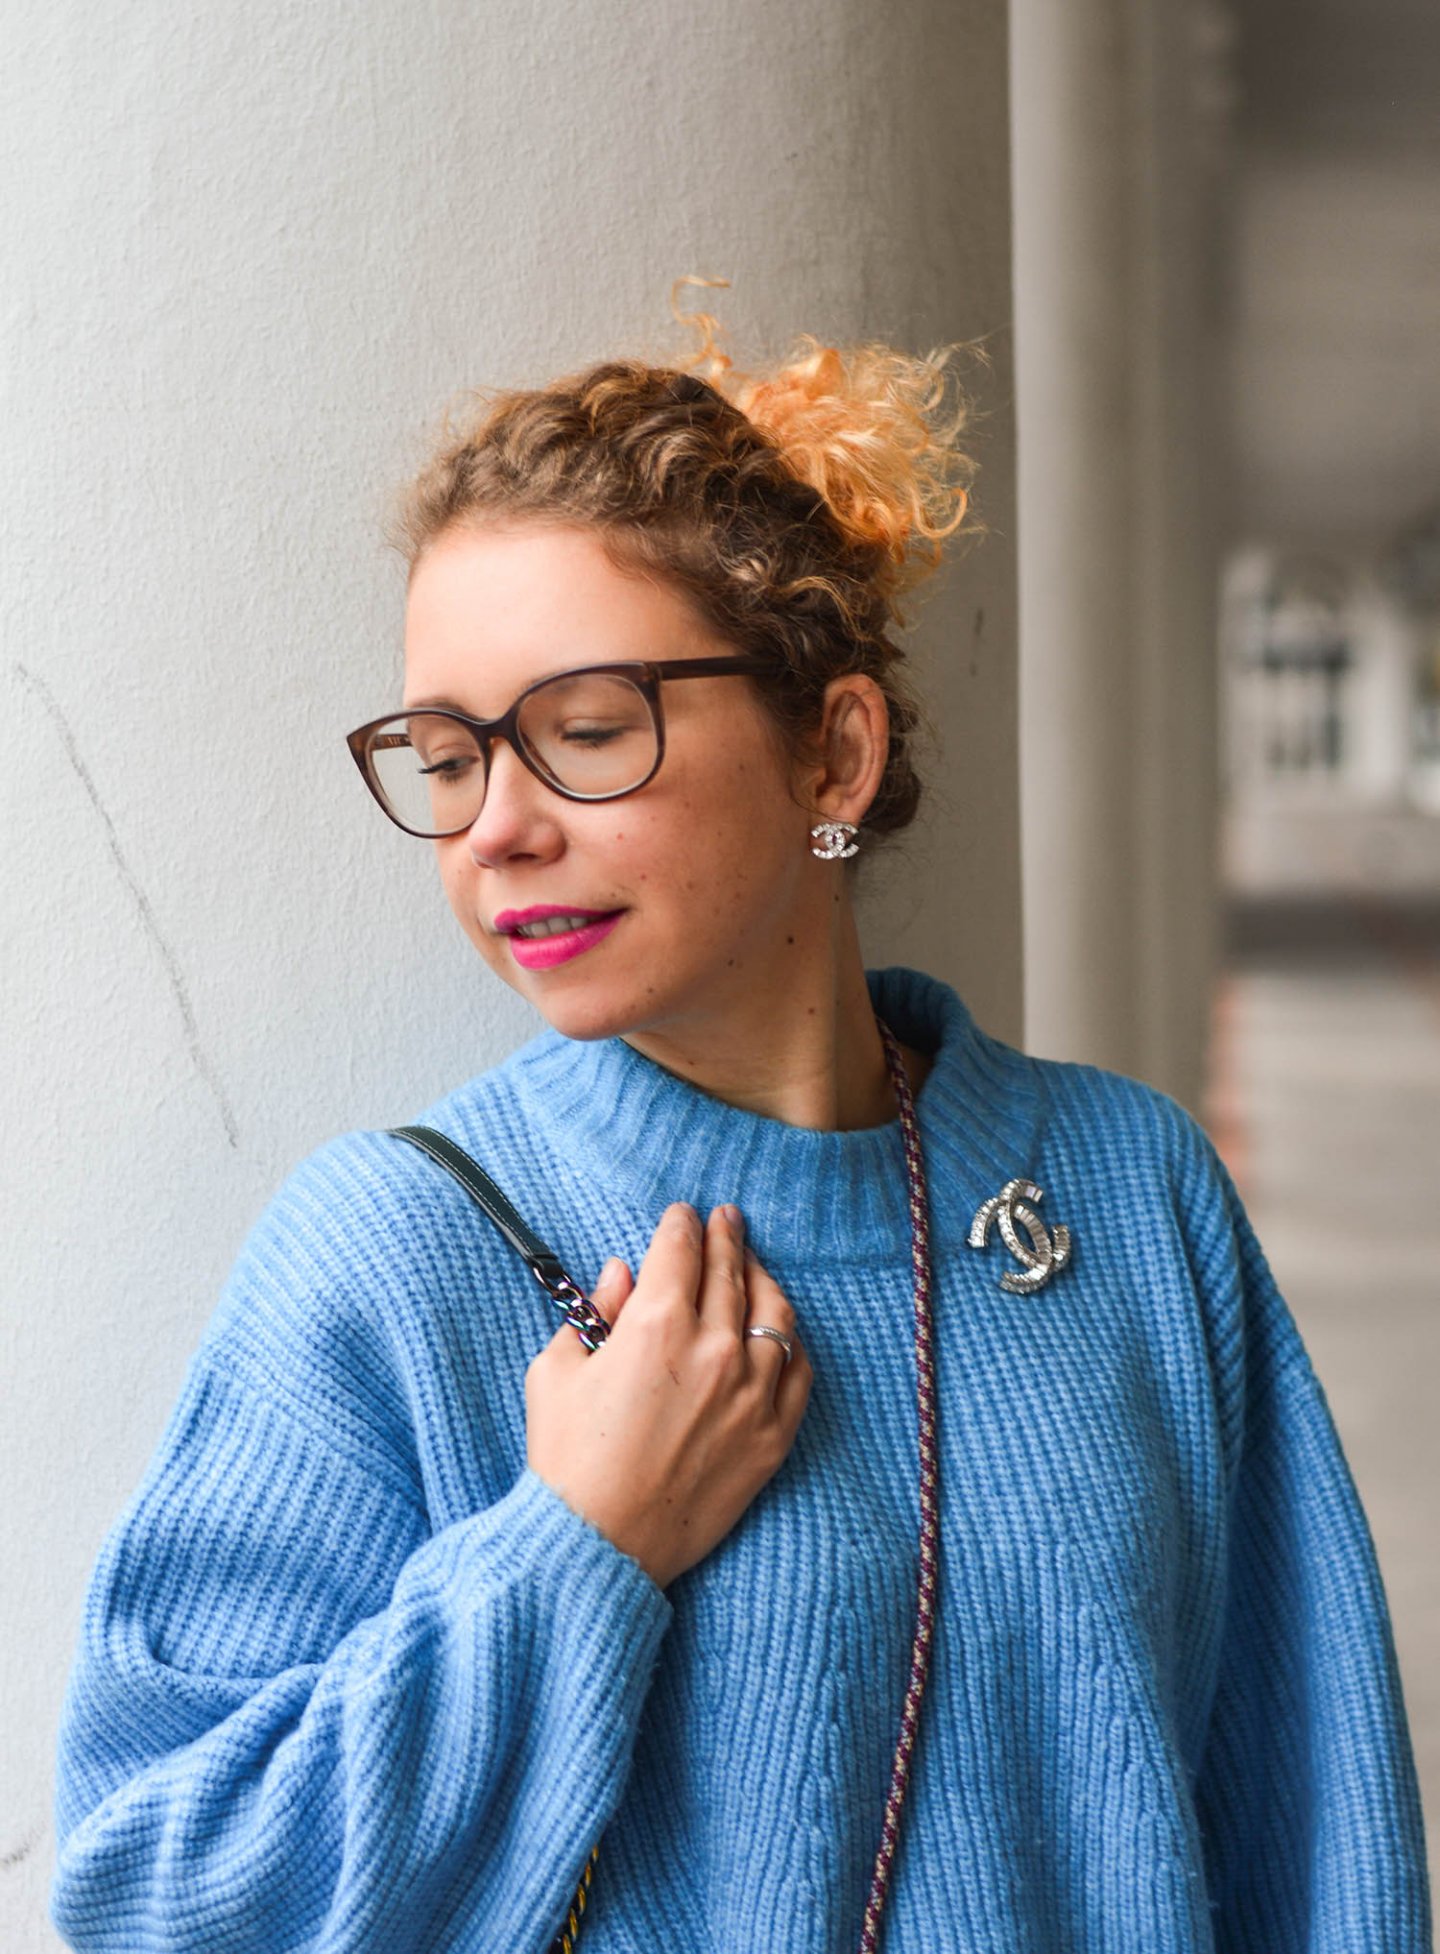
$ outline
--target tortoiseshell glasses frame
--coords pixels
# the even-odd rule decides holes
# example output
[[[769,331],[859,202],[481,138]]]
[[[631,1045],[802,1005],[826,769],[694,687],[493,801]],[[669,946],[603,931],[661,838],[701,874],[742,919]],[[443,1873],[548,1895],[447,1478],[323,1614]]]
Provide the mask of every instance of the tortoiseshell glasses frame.
[[[550,673],[525,688],[504,714],[492,720],[476,718],[447,705],[419,706],[367,722],[346,735],[346,743],[373,798],[393,824],[418,838],[437,839],[467,831],[483,807],[484,791],[467,819],[443,828],[416,826],[400,817],[387,797],[375,766],[375,754],[413,745],[406,730],[410,721],[420,716],[452,722],[468,731],[476,740],[484,765],[484,785],[488,787],[491,743],[497,737],[507,741],[528,770],[547,787],[564,798],[579,802],[615,800],[637,792],[656,776],[665,754],[665,725],[661,697],[661,682],[690,678],[761,674],[772,669],[767,662],[750,656],[734,655],[652,661],[634,660],[573,667]],[[520,714],[532,695],[555,683],[593,675],[611,675],[629,681],[648,706],[654,735],[654,755],[642,777],[619,788],[590,794],[567,787],[527,743],[520,727]]]

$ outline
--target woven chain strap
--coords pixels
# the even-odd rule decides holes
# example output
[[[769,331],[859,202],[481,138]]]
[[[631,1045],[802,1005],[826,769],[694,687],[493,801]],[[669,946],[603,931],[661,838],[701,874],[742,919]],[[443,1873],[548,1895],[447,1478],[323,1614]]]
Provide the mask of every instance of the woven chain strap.
[[[861,1929],[860,1954],[876,1954],[879,1919],[887,1892],[928,1670],[933,1631],[939,1528],[937,1485],[935,1403],[927,1194],[919,1129],[909,1080],[897,1040],[876,1015],[898,1100],[906,1164],[911,1225],[919,1446],[919,1486],[920,1524],[917,1617],[911,1664],[877,1858]]]

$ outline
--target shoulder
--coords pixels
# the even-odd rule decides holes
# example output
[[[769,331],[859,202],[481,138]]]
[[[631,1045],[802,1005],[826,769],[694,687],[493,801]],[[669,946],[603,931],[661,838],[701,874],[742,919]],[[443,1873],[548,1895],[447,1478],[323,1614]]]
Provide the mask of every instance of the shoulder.
[[[1072,1188],[1082,1189],[1092,1217],[1103,1216],[1105,1228],[1132,1258],[1136,1275],[1172,1270],[1212,1315],[1235,1309],[1243,1280],[1268,1271],[1232,1176],[1204,1124],[1172,1094],[1135,1077],[1087,1063],[1027,1057],[1042,1106],[1039,1172],[1059,1182],[1062,1172]]]
[[[1183,1136],[1188,1128],[1204,1131],[1181,1103],[1161,1089],[1137,1077],[1085,1062],[1026,1056],[1053,1114],[1101,1138],[1107,1130],[1122,1131],[1131,1139],[1139,1138],[1165,1149]]]
[[[288,1172],[245,1238],[234,1273],[256,1288],[287,1287],[293,1290],[352,1290],[357,1298],[379,1299],[404,1280],[404,1271],[426,1257],[442,1256],[459,1193],[423,1154],[388,1128],[346,1131],[315,1148]],[[416,1122],[453,1128],[437,1108],[430,1108]]]
[[[1246,1366],[1258,1343],[1282,1342],[1292,1360],[1307,1362],[1291,1316],[1233,1177],[1206,1127],[1176,1098],[1136,1078],[1082,1063],[1031,1059],[1048,1101],[1044,1172],[1053,1174],[1062,1160],[1084,1179],[1094,1214],[1103,1200],[1106,1228],[1132,1280],[1159,1308],[1164,1298],[1180,1303],[1201,1327],[1229,1441],[1242,1398]]]
[[[349,1130],[317,1146],[287,1173],[243,1241],[200,1344],[200,1360],[321,1416],[343,1403],[361,1424],[383,1425],[407,1396],[407,1381],[440,1316],[460,1299],[481,1297],[511,1253],[494,1230],[477,1226],[474,1203],[432,1160],[387,1128]],[[484,1135],[486,1156],[502,1175],[509,1152],[503,1066],[460,1087],[418,1114],[413,1123],[437,1126],[469,1149]]]
[[[285,1272],[320,1282],[351,1283],[374,1295],[392,1284],[412,1259],[443,1254],[455,1212],[467,1213],[464,1194],[418,1149],[400,1138],[394,1128],[351,1129],[322,1143],[289,1170],[244,1241],[238,1267],[258,1277]],[[453,1089],[398,1125],[434,1126],[466,1148],[483,1145],[489,1158],[503,1162],[524,1149],[524,1133],[514,1115],[509,1060]]]
[[[1223,1198],[1229,1178],[1211,1137],[1197,1117],[1171,1094],[1137,1077],[1089,1063],[1038,1057],[1007,1046],[997,1047],[1022,1071],[1040,1109],[1040,1125],[1047,1154],[1122,1192],[1127,1200],[1174,1202],[1186,1208]]]

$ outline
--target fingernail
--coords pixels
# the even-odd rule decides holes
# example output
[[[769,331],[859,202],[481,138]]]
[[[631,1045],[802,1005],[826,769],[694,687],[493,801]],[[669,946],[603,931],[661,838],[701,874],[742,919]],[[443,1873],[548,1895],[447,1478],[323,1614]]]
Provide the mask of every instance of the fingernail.
[[[725,1218],[732,1228],[739,1229],[743,1227],[743,1219],[740,1211],[734,1203],[728,1203],[722,1205],[722,1212]]]
[[[612,1255],[604,1263],[596,1281],[596,1290],[606,1289],[613,1284],[618,1277],[621,1266],[621,1259]]]

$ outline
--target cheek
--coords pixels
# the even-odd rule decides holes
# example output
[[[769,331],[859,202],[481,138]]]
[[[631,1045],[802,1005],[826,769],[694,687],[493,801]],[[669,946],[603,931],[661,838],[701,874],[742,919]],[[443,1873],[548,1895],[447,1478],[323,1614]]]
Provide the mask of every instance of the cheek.
[[[484,948],[484,935],[476,914],[476,871],[462,851],[448,848],[437,853],[441,883],[449,906],[469,936]]]
[[[786,821],[781,807],[738,790],[699,810],[683,850],[677,847],[667,867],[675,901],[695,939],[712,945],[733,939],[736,928],[766,930],[794,911],[802,900],[806,853],[793,822]]]
[[[782,852],[799,816],[778,757],[757,728],[749,739],[727,750],[717,748],[698,755],[682,770],[677,768],[674,784],[675,811],[698,846],[713,836],[715,846],[774,854]]]

